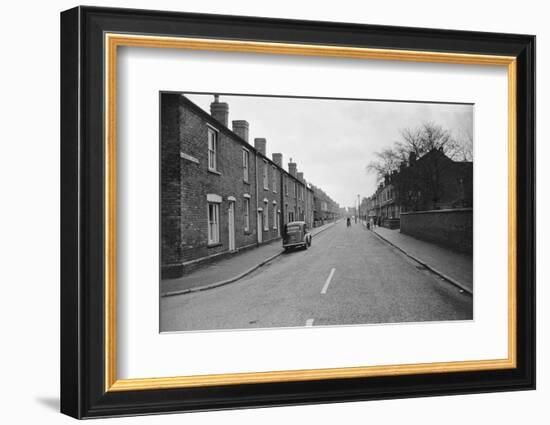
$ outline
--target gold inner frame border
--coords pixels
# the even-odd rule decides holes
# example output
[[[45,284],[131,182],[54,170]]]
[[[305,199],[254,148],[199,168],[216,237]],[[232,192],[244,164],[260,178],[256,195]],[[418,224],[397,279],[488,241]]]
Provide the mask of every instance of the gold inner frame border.
[[[105,300],[104,334],[105,340],[105,364],[104,375],[105,391],[127,391],[265,383],[406,375],[426,373],[443,373],[508,369],[517,367],[516,339],[517,335],[517,292],[517,202],[516,157],[517,153],[516,110],[516,89],[517,85],[516,58],[512,56],[505,56],[402,50],[282,43],[137,35],[106,33],[104,37],[105,57],[105,114],[104,118],[105,176],[105,269],[104,278]],[[268,54],[334,57],[394,61],[503,66],[507,68],[508,78],[508,357],[504,359],[351,367],[256,372],[202,375],[121,379],[117,379],[116,267],[117,263],[116,240],[116,162],[116,144],[117,52],[119,46],[238,52]]]

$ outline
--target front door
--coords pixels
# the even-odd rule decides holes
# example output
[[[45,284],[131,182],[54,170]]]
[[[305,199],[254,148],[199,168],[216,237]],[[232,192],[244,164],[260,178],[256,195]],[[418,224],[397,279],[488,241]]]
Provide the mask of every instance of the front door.
[[[230,252],[235,250],[235,219],[234,215],[235,211],[235,202],[229,202],[228,215],[228,225],[229,239],[228,244]]]
[[[258,243],[262,243],[263,239],[263,211],[258,211],[257,214],[257,237]]]

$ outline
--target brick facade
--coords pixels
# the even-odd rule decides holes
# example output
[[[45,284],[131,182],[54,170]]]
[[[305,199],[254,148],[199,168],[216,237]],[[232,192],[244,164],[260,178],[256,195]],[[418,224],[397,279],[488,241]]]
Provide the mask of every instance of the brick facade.
[[[399,169],[384,176],[384,180],[379,185],[375,193],[366,201],[367,215],[380,225],[392,228],[398,228],[405,212],[410,212],[440,210],[457,210],[473,207],[473,162],[466,162],[454,161],[445,155],[441,150],[434,149],[419,158],[412,152],[407,162],[402,162]],[[407,217],[410,223],[411,218]],[[447,213],[446,217],[451,217]],[[434,229],[438,228],[434,224]]]
[[[321,189],[311,184],[312,194],[313,214],[312,214],[314,226],[319,226],[334,220],[340,216],[340,206],[334,201]]]
[[[216,97],[208,114],[184,96],[177,93],[162,93],[161,98],[161,258],[163,277],[177,277],[204,261],[218,258],[222,255],[253,247],[280,238],[283,225],[290,220],[301,220],[313,222],[313,190],[306,182],[302,173],[298,173],[296,164],[291,162],[287,173],[282,167],[282,154],[273,154],[273,160],[266,156],[266,139],[255,139],[253,147],[248,141],[249,125],[243,120],[233,121],[233,131],[227,127],[229,106]],[[245,155],[248,159],[248,173],[245,173]],[[248,204],[248,215],[245,210]]]
[[[473,212],[471,208],[460,208],[462,209],[440,210],[402,213],[400,231],[405,234],[455,250],[464,253],[472,255],[473,249]]]

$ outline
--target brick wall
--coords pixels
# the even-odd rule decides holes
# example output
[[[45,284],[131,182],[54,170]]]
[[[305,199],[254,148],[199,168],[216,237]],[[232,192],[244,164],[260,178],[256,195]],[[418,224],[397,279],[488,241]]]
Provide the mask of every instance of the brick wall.
[[[306,198],[308,191],[304,181],[292,176],[265,155],[265,139],[261,139],[263,152],[260,152],[243,139],[244,134],[236,134],[182,95],[175,93],[162,93],[161,100],[161,259],[163,277],[177,277],[194,268],[200,262],[217,258],[230,252],[229,207],[234,204],[235,250],[257,246],[258,242],[266,243],[280,238],[283,224],[287,222],[289,210],[295,212],[293,220],[311,220],[313,213],[307,210],[308,205],[312,207],[313,201],[307,202]],[[219,200],[219,243],[208,244],[208,195]],[[214,173],[208,166],[208,129],[213,129],[217,135],[217,168]],[[243,149],[249,152],[249,177],[246,183],[243,175]],[[245,196],[250,201],[249,229],[245,232]],[[268,184],[264,185],[264,167],[267,163]],[[284,181],[290,186],[288,196],[284,195]],[[294,190],[295,183],[297,190],[296,196]]]
[[[229,250],[229,197],[235,198],[235,248],[240,249],[257,243],[256,228],[256,200],[254,156],[254,149],[249,149],[249,183],[244,182],[242,163],[243,148],[248,147],[224,126],[213,120],[208,121],[178,94],[164,93],[162,97],[161,177],[162,223],[162,254],[163,275],[167,277],[181,274],[183,270],[181,264],[187,262],[225,252]],[[219,244],[208,246],[207,194],[214,194],[220,196],[222,201],[219,207],[219,217],[220,227]],[[208,170],[208,127],[214,128],[218,133],[217,174]],[[244,231],[244,204],[245,194],[250,196],[250,210],[249,231]]]
[[[283,219],[284,223],[289,222],[289,212],[293,212],[293,220],[296,221],[306,220],[307,216],[306,205],[306,197],[307,189],[304,183],[285,171],[284,170],[282,182],[283,190],[281,198],[283,206],[287,208],[283,208],[284,212]],[[304,194],[303,199],[300,198],[300,186],[302,189]],[[285,183],[288,188],[288,195],[284,190]],[[295,193],[295,186],[296,188],[296,196]],[[301,211],[304,214],[300,215]]]
[[[262,242],[268,242],[276,239],[280,237],[280,223],[275,224],[277,215],[273,211],[277,211],[280,207],[280,177],[276,183],[276,191],[274,192],[273,176],[274,172],[278,174],[280,169],[274,170],[274,163],[266,157],[257,152],[256,157],[258,180],[258,207],[257,214],[261,212],[262,216],[261,222]],[[267,166],[267,187],[264,186],[264,166]],[[264,224],[263,211],[267,209],[267,223]],[[258,222],[258,218],[256,215],[256,222]],[[267,231],[266,229],[265,224],[267,224]]]
[[[178,100],[176,95],[162,95],[161,100],[161,114],[162,118],[161,129],[161,201],[161,214],[162,218],[161,233],[161,244],[162,262],[168,264],[175,264],[181,261],[181,197],[180,140],[178,120]]]
[[[403,233],[425,241],[432,242],[463,253],[472,254],[473,250],[473,220],[471,208],[463,208],[465,209],[439,210],[401,213],[400,231]]]

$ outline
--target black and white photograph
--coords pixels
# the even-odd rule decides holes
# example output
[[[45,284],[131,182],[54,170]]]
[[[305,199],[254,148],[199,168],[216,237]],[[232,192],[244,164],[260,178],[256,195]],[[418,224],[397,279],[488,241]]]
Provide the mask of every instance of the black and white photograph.
[[[187,92],[160,92],[161,223],[160,332],[227,330],[382,324],[473,320],[473,104],[424,102],[412,100],[346,99]]]

